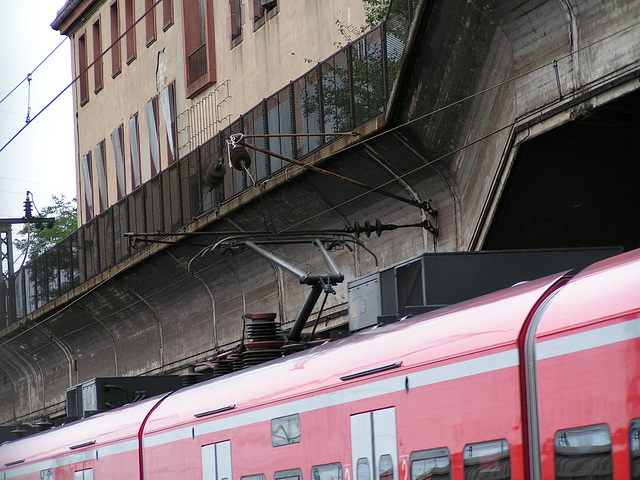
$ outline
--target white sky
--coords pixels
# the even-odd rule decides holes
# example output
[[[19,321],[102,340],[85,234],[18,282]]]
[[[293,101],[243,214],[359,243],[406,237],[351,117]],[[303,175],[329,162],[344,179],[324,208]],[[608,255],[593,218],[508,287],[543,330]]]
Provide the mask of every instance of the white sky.
[[[20,218],[24,216],[23,204],[27,190],[33,193],[36,206],[40,209],[53,204],[52,195],[64,195],[68,200],[76,196],[72,97],[70,88],[35,119],[32,119],[71,82],[71,52],[68,38],[32,75],[30,92],[31,122],[13,141],[0,152],[0,218]],[[49,27],[66,0],[0,0],[0,101],[44,60],[65,37]],[[29,100],[28,82],[26,80],[21,86],[0,104],[0,150],[25,125]]]

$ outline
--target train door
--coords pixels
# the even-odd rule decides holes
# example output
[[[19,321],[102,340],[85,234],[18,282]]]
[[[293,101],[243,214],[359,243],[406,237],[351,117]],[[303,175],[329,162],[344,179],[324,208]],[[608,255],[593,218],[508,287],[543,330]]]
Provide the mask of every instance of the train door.
[[[226,441],[213,444],[201,446],[203,475],[203,480],[232,480],[231,461],[231,452],[230,441]]]
[[[352,471],[355,480],[398,480],[398,463],[395,407],[352,415],[351,422]]]

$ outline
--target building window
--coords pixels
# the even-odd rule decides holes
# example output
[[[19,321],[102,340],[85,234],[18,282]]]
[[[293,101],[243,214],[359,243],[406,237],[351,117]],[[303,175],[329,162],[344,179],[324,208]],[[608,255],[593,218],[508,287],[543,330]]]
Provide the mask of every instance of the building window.
[[[593,425],[557,431],[554,440],[555,468],[556,478],[590,479],[597,478],[612,478],[612,468],[611,435],[609,429],[606,425]]]
[[[110,7],[110,18],[111,40],[112,48],[111,46],[112,77],[117,76],[121,71],[122,66],[121,63],[121,53],[119,37],[120,37],[120,27],[118,5],[118,0],[115,0]]]
[[[123,126],[119,125],[115,130],[111,132],[111,140],[114,154],[116,173],[117,200],[121,199],[126,194],[125,173],[124,159],[123,138]]]
[[[229,0],[230,5],[229,26],[229,32],[231,39],[232,48],[233,47],[239,44],[242,40],[242,23],[243,25],[242,16],[242,0]]]
[[[149,47],[156,39],[156,26],[155,5],[155,0],[145,0],[145,12],[146,42],[146,46]]]
[[[105,155],[105,143],[103,139],[93,150],[93,154],[95,165],[95,171],[98,181],[99,198],[98,213],[103,211],[109,206],[108,203],[107,180],[106,175],[106,166],[104,161]]]
[[[410,462],[411,480],[419,480],[433,478],[433,479],[446,480],[451,478],[450,473],[450,456],[447,448],[439,448],[435,449],[413,452],[410,457]]]
[[[136,47],[135,8],[135,0],[125,0],[125,17],[126,39],[127,64],[129,64],[135,60],[137,52]]]
[[[93,199],[92,180],[93,178],[91,152],[89,152],[83,156],[80,163],[83,181],[84,181],[84,221],[87,222],[93,218]]]
[[[264,24],[266,20],[274,15],[278,12],[277,0],[251,0],[249,5],[252,11],[252,15],[254,23],[254,31],[260,27]]]
[[[89,101],[88,84],[88,73],[87,68],[88,64],[87,51],[87,44],[86,35],[83,33],[78,40],[78,62],[79,76],[80,104],[81,106],[85,104]]]
[[[277,418],[276,418],[271,421],[271,432],[272,444],[274,447],[297,443],[299,443],[301,439],[301,429],[300,418],[298,414],[295,414]]]
[[[174,23],[173,0],[163,0],[163,31],[166,31]]]
[[[155,96],[145,107],[146,123],[147,123],[151,160],[151,178],[160,172],[160,151],[158,131],[158,100]]]
[[[212,0],[195,0],[187,2],[182,2],[183,8],[183,26],[185,57],[186,97],[191,98],[216,81],[215,64],[213,5]]]
[[[266,480],[266,476],[263,474],[255,474],[253,475],[242,476],[240,479],[241,480]]]
[[[132,189],[138,188],[141,184],[141,165],[139,141],[139,132],[138,113],[135,113],[129,120],[128,124],[129,132],[129,142],[131,158],[131,169]]]
[[[102,46],[101,37],[100,17],[94,23],[92,28],[93,40],[93,54],[94,62],[93,66],[94,72],[94,93],[98,93],[104,87],[103,76]]]
[[[464,474],[464,479],[478,479],[480,478],[488,480],[495,479],[505,480],[511,478],[510,465],[510,455],[508,443],[505,439],[466,445],[463,452]]]
[[[164,88],[161,94],[160,99],[161,103],[163,120],[165,124],[166,129],[169,157],[169,163],[173,162],[177,159],[176,144],[177,139],[176,120],[175,95],[175,88],[173,83]]]

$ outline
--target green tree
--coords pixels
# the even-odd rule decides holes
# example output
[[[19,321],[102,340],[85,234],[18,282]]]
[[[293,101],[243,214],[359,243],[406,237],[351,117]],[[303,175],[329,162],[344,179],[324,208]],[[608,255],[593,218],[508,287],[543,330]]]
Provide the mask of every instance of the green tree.
[[[339,32],[345,39],[347,43],[351,42],[354,38],[363,34],[367,31],[373,29],[385,20],[389,8],[390,0],[362,0],[362,2],[365,14],[365,24],[358,26],[344,23],[337,19],[336,22]],[[340,48],[344,45],[340,42],[335,45]]]
[[[41,218],[54,217],[55,220],[51,228],[45,224],[25,224],[18,234],[23,238],[16,239],[13,244],[21,252],[28,255],[28,260],[32,260],[39,256],[65,238],[77,229],[77,214],[76,199],[67,200],[64,195],[58,196],[52,196],[54,204],[43,208],[35,218]]]
[[[362,0],[365,12],[365,25],[360,26],[348,25],[336,20],[340,32],[350,44],[351,53],[350,58],[341,43],[335,45],[343,48],[340,52],[321,64],[321,73],[319,79],[307,85],[301,96],[304,117],[311,122],[317,122],[319,127],[326,133],[337,132],[346,132],[383,112],[391,87],[398,73],[400,62],[414,13],[417,0]],[[319,113],[321,107],[324,125],[319,125]],[[386,25],[384,30],[378,26],[386,19]]]

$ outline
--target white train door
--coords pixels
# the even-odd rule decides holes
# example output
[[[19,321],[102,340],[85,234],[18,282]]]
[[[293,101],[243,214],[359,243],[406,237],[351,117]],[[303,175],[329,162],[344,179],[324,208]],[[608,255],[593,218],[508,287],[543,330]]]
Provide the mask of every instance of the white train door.
[[[230,441],[226,441],[208,445],[201,446],[202,458],[203,480],[232,480],[231,463],[231,452]]]
[[[352,471],[354,480],[398,480],[398,463],[395,407],[352,415],[351,422]]]

